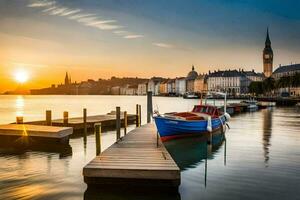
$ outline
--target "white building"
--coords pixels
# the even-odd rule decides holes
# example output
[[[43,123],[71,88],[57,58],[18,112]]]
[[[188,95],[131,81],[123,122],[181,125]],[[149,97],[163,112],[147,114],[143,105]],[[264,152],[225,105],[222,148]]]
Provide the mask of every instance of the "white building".
[[[148,91],[151,91],[154,96],[157,95],[159,95],[160,87],[160,81],[161,83],[164,79],[160,77],[153,77],[149,80],[148,85]]]
[[[183,95],[186,93],[186,78],[184,77],[179,77],[175,79],[175,91],[176,95],[182,96]]]
[[[232,95],[238,95],[243,93],[247,93],[248,89],[248,85],[247,84],[249,83],[248,79],[244,73],[240,71],[234,70],[229,70],[221,71],[217,70],[219,71],[214,71],[213,73],[209,73],[207,81],[208,87],[208,91],[219,91],[226,92]]]
[[[176,92],[175,87],[175,79],[169,79],[167,83],[167,93],[169,94],[173,94],[173,96]]]
[[[137,93],[137,95],[146,95],[147,93],[147,83],[140,83],[142,84],[138,84]]]
[[[291,76],[297,73],[300,73],[300,64],[291,64],[293,65],[280,66],[273,72],[272,77],[276,80],[280,79],[282,77],[287,76]]]

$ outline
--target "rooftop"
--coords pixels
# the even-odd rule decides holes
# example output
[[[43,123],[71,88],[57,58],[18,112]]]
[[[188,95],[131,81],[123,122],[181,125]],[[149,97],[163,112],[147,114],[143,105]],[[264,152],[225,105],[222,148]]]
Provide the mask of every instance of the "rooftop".
[[[272,73],[274,74],[287,72],[294,71],[300,71],[300,64],[294,64],[290,65],[280,66]]]

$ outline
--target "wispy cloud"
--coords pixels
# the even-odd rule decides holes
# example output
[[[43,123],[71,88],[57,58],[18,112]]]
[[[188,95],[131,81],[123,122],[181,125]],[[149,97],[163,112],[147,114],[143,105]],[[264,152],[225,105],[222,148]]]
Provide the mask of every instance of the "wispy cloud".
[[[158,47],[165,48],[174,48],[174,45],[169,44],[165,43],[152,43],[153,45]]]
[[[129,39],[135,39],[144,37],[144,35],[127,35],[122,38]]]
[[[27,7],[43,7],[52,6],[57,2],[53,1],[44,0],[41,0],[37,1],[32,1],[32,3],[28,4]]]
[[[44,0],[37,0],[35,1],[31,1],[31,3],[27,5],[27,7],[36,8],[43,8],[42,12],[52,16],[56,16],[65,17],[70,20],[76,21],[82,25],[91,27],[102,30],[111,31],[118,29],[121,29],[117,31],[114,31],[113,33],[122,37],[123,38],[128,39],[132,39],[141,38],[145,36],[141,35],[128,32],[130,31],[120,30],[125,28],[125,26],[120,25],[117,20],[113,19],[104,19],[100,18],[97,14],[84,12],[80,9],[74,9],[66,7],[60,6],[56,1]]]
[[[114,33],[118,35],[126,35],[130,33],[127,31],[121,30],[117,30],[112,33]]]

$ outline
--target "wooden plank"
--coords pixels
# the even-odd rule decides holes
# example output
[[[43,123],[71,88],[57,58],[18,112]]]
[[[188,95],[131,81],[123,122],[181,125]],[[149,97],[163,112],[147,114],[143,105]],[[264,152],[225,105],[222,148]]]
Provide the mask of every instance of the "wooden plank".
[[[180,183],[180,170],[161,142],[159,143],[159,147],[157,147],[156,140],[156,130],[153,124],[147,124],[131,131],[119,141],[111,146],[87,164],[83,169],[83,173],[84,179],[87,184],[102,184],[106,183],[108,178],[110,184],[127,181],[146,180],[148,185],[152,180],[154,185],[161,181],[163,186],[174,187],[178,187]]]
[[[69,127],[64,127],[44,126],[39,125],[21,124],[8,124],[6,125],[0,125],[0,136],[22,136],[39,137],[58,138],[62,138],[71,135],[73,131],[73,129]]]

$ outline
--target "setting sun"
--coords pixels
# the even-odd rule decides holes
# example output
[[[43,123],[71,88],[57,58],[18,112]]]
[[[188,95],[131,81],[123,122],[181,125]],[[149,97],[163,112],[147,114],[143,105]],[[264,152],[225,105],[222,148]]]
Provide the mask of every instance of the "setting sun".
[[[16,71],[14,75],[15,76],[15,80],[20,83],[24,83],[28,80],[29,76],[28,78],[28,72],[22,69],[21,69],[17,71]]]

